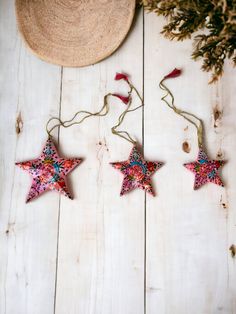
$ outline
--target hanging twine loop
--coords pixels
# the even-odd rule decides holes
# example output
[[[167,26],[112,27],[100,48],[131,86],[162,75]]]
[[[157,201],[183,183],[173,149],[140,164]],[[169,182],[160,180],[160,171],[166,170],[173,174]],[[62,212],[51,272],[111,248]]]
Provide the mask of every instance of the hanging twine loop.
[[[172,109],[175,113],[181,116],[193,125],[194,125],[197,131],[198,145],[199,148],[202,148],[203,144],[203,124],[202,120],[195,115],[191,113],[184,110],[182,110],[176,107],[174,97],[172,93],[169,89],[164,83],[166,79],[171,78],[177,77],[181,74],[181,70],[175,69],[167,75],[160,81],[159,86],[160,88],[166,92],[166,94],[160,99],[165,102],[168,107]],[[168,96],[170,96],[170,103],[167,99]]]
[[[137,89],[135,87],[128,79],[128,75],[117,73],[115,79],[120,80],[122,79],[126,81],[129,87],[128,97],[122,96],[118,94],[109,93],[104,96],[104,100],[103,105],[99,111],[94,113],[88,111],[82,110],[75,113],[73,117],[69,120],[64,121],[60,118],[56,117],[53,117],[49,119],[46,125],[46,132],[50,138],[53,130],[59,127],[68,128],[74,125],[79,125],[88,118],[93,116],[102,117],[106,116],[110,109],[108,99],[110,96],[117,97],[125,104],[127,105],[126,109],[119,116],[117,124],[112,127],[111,130],[113,134],[118,136],[130,142],[135,145],[136,142],[130,135],[127,131],[117,130],[123,122],[126,115],[127,114],[136,110],[143,106],[143,100]],[[141,102],[141,105],[131,109],[132,103],[132,95],[133,91],[136,94]],[[50,126],[53,122],[54,122],[54,125]],[[80,114],[83,116],[79,118]]]
[[[129,86],[128,97],[125,97],[126,102],[123,97],[117,94],[113,94],[111,95],[120,98],[126,105],[127,103],[127,107],[120,115],[117,124],[115,125],[111,128],[112,134],[116,135],[135,145],[137,144],[137,141],[132,138],[130,134],[126,131],[118,130],[118,129],[122,124],[124,120],[126,115],[131,112],[133,112],[142,107],[143,107],[144,103],[142,98],[140,94],[134,85],[129,81],[128,76],[128,75],[121,73],[117,73],[115,79],[116,80],[125,80]],[[133,100],[132,95],[134,91],[141,103],[142,104],[138,106],[132,109],[131,110]]]
[[[109,111],[110,107],[109,109],[108,97],[112,95],[113,94],[109,93],[108,94],[104,96],[104,102],[102,108],[97,112],[93,113],[88,111],[82,110],[75,113],[73,117],[69,120],[63,121],[59,118],[57,117],[53,117],[49,119],[46,125],[46,131],[49,137],[51,137],[51,133],[55,128],[60,127],[68,128],[74,125],[78,125],[88,118],[93,116],[102,117],[107,115]],[[84,114],[85,115],[78,120],[79,121],[74,121],[80,114]],[[53,120],[54,123],[56,120],[56,124],[51,127],[50,126]]]

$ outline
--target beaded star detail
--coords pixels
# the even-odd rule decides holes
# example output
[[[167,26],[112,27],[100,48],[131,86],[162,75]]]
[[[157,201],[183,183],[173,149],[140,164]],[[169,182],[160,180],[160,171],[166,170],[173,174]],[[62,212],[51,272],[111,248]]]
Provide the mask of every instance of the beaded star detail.
[[[33,160],[21,162],[15,164],[24,170],[26,170],[31,175],[32,179],[32,184],[29,192],[27,198],[26,202],[30,201],[36,197],[49,190],[55,190],[71,199],[72,197],[67,186],[66,181],[66,177],[76,166],[80,164],[82,160],[77,158],[73,158],[67,159],[61,158],[58,154],[54,144],[51,138],[48,138],[41,154],[39,158]]]
[[[153,162],[149,161],[145,161],[143,157],[135,145],[132,149],[128,160],[119,162],[112,162],[111,165],[116,169],[123,173],[124,177],[120,194],[121,196],[136,188],[140,188],[144,190],[154,196],[155,195],[151,184],[151,176],[164,164],[156,161]]]
[[[184,164],[184,166],[195,174],[194,188],[195,190],[199,188],[208,182],[210,182],[214,183],[223,187],[224,185],[220,177],[218,172],[219,168],[225,164],[225,161],[221,160],[209,160],[209,159],[206,153],[201,149],[200,149],[198,154],[197,161],[189,163]]]

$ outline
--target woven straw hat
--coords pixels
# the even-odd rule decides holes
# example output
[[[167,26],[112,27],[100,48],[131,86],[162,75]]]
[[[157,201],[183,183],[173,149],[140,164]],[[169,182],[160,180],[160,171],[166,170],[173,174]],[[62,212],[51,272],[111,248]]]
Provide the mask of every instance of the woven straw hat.
[[[135,8],[135,0],[16,0],[16,14],[20,32],[31,51],[39,57],[46,61],[64,66],[84,66],[96,63],[112,54],[119,46],[129,31],[134,16]]]

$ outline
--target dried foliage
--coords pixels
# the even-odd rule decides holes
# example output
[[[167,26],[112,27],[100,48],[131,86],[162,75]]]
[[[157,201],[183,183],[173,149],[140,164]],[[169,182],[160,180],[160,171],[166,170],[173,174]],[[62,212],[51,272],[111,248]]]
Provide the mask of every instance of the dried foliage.
[[[183,40],[191,37],[192,33],[198,32],[194,37],[194,45],[192,55],[193,59],[203,58],[202,70],[212,72],[212,78],[211,82],[215,82],[223,73],[224,62],[226,58],[232,59],[234,66],[236,63],[236,56],[235,52],[236,44],[236,0],[142,0],[141,2],[145,9],[158,15],[162,15],[168,18],[168,24],[165,25],[162,32],[164,36],[172,40],[172,39]],[[200,30],[204,30],[204,32],[200,34]]]

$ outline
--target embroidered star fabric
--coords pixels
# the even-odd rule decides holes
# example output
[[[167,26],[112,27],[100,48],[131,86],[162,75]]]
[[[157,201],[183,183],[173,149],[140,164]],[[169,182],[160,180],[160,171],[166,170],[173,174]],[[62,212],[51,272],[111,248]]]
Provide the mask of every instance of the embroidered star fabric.
[[[69,159],[61,158],[58,154],[54,144],[51,138],[48,138],[41,154],[39,158],[33,160],[21,162],[15,164],[24,170],[25,170],[31,175],[32,179],[32,184],[26,200],[28,202],[40,195],[46,191],[51,190],[55,190],[71,199],[72,197],[66,183],[66,177],[74,168],[80,164],[82,160],[78,158],[71,158]]]
[[[195,174],[194,188],[195,190],[199,188],[208,182],[210,182],[214,183],[223,187],[224,185],[220,177],[218,172],[219,168],[223,166],[226,162],[222,160],[209,160],[209,159],[206,153],[201,149],[200,149],[198,154],[197,161],[183,164],[185,167]]]
[[[163,164],[163,163],[155,161],[154,162],[150,161],[145,161],[142,155],[135,145],[132,149],[128,160],[119,162],[112,162],[111,165],[116,169],[123,173],[124,177],[120,194],[121,196],[137,188],[144,190],[154,196],[155,195],[152,186],[151,181],[151,177]]]

